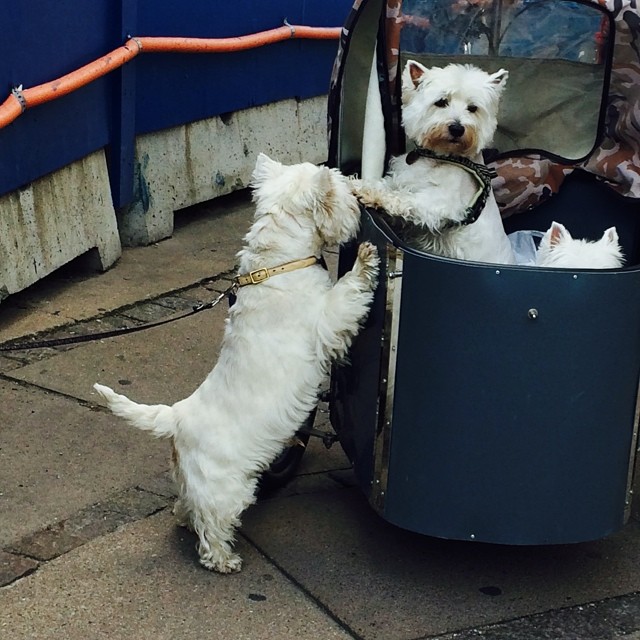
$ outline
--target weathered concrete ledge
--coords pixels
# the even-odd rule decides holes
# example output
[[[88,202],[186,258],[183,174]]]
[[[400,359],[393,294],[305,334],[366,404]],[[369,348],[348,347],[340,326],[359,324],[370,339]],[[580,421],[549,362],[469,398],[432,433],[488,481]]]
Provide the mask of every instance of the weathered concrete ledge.
[[[104,152],[98,151],[59,170],[37,180],[26,187],[0,197],[0,300],[29,286],[75,258],[94,249],[90,255],[93,266],[104,270],[113,264],[122,253],[112,201]]]
[[[134,203],[117,213],[122,243],[126,245],[146,245],[170,236],[173,230],[173,215],[175,211],[247,187],[259,152],[264,152],[285,163],[308,161],[316,163],[326,161],[326,95],[301,101],[291,99],[215,117],[138,137],[136,144],[135,191]]]

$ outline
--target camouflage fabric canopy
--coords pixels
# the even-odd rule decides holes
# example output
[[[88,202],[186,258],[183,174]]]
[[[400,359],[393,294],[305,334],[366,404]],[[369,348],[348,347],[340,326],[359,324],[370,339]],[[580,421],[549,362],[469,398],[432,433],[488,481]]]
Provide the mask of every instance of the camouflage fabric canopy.
[[[612,64],[609,87],[606,96],[605,114],[601,137],[589,157],[573,163],[564,163],[540,153],[514,152],[491,163],[499,176],[492,183],[503,217],[529,209],[557,192],[566,175],[579,168],[596,175],[622,196],[640,199],[640,13],[635,0],[584,0],[607,10],[613,17],[615,28]],[[348,53],[351,31],[366,0],[356,0],[344,27],[332,75],[329,104],[330,154],[335,150],[338,107],[343,79],[343,57]],[[386,0],[385,22],[387,71],[390,82],[394,82],[398,71],[400,34],[403,27],[421,18],[402,14],[402,0]],[[452,5],[475,8],[489,4],[494,0],[452,0]]]

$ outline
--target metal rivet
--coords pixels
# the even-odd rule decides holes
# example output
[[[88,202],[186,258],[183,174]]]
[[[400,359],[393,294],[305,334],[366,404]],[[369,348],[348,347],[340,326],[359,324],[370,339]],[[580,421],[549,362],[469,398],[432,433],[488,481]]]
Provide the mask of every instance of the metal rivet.
[[[475,538],[475,534],[471,534],[470,537],[471,540],[474,540]]]
[[[574,280],[578,279],[578,275],[576,274],[574,274],[573,277]]]
[[[534,308],[532,308],[528,310],[528,315],[529,319],[534,320],[538,318],[538,310]]]
[[[496,270],[496,275],[500,275],[500,270]]]

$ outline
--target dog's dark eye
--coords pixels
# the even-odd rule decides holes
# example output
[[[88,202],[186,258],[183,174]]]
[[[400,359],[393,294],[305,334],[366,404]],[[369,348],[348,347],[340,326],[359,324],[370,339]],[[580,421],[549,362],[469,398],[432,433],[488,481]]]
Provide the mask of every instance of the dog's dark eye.
[[[442,98],[435,102],[434,105],[439,108],[443,108],[447,106],[448,106],[448,102],[446,99]]]
[[[470,105],[468,106],[468,110],[470,113],[474,113],[478,111],[478,107],[475,105]]]

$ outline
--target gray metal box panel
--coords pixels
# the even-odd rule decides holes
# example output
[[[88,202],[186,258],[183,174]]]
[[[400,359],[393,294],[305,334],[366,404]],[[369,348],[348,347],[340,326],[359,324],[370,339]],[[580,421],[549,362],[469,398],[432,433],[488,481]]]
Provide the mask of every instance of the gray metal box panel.
[[[439,537],[511,544],[567,543],[600,538],[620,528],[626,520],[630,498],[630,470],[634,462],[640,358],[640,268],[611,271],[567,271],[484,265],[445,259],[404,250],[400,303],[391,312],[399,315],[396,336],[384,335],[386,287],[390,281],[384,272],[368,324],[354,346],[350,366],[335,372],[332,390],[332,418],[364,491],[384,518],[404,528]],[[385,251],[394,245],[367,214],[363,234]],[[394,342],[396,365],[387,371],[388,343]],[[394,385],[386,411],[383,393],[388,377]]]

